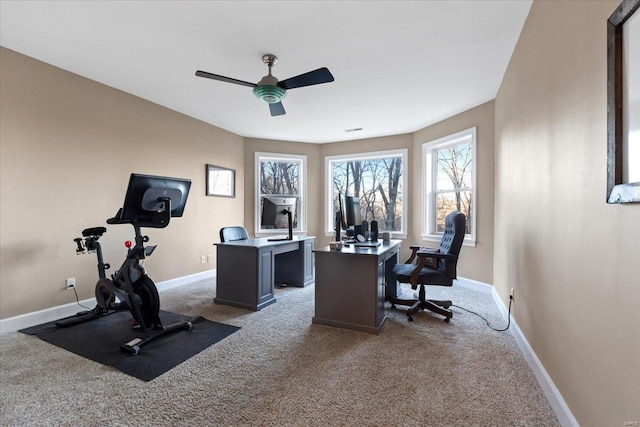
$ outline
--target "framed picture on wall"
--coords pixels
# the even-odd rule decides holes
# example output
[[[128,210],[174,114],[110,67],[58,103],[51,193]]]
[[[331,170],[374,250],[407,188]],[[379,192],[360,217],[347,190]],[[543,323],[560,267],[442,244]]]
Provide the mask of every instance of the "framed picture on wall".
[[[235,171],[236,170],[215,165],[207,164],[206,167],[206,195],[209,196],[228,197],[235,198]]]
[[[607,21],[607,109],[608,113],[607,122],[607,203],[640,203],[640,14],[639,10],[640,0],[623,0]]]

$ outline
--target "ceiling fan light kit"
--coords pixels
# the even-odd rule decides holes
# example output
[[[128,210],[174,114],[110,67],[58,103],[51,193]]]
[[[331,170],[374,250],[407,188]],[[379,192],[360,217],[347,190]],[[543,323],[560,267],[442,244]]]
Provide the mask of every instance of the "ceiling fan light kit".
[[[286,95],[288,89],[327,83],[334,81],[334,77],[326,67],[321,68],[281,81],[271,74],[271,68],[277,61],[277,57],[272,54],[267,54],[262,57],[263,62],[268,66],[268,74],[261,79],[257,84],[197,70],[195,76],[246,86],[253,87],[253,92],[255,96],[269,104],[270,112],[272,116],[285,115],[285,111],[281,101]]]
[[[276,103],[281,101],[286,95],[286,90],[276,85],[266,85],[258,84],[253,90],[254,95],[260,99],[268,103]]]

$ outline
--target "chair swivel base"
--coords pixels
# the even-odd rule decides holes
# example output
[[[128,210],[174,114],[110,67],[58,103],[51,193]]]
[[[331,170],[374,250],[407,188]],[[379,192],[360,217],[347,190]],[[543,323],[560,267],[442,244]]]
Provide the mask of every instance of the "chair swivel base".
[[[452,312],[449,308],[452,304],[452,302],[447,300],[443,301],[439,300],[426,300],[422,301],[418,300],[406,311],[408,317],[408,321],[413,321],[413,315],[419,311],[426,309],[439,314],[445,317],[444,322],[448,323],[453,316]]]
[[[419,311],[424,310],[429,310],[445,317],[444,321],[448,324],[453,315],[452,311],[448,309],[452,305],[452,301],[448,300],[433,300],[417,299],[419,300],[411,299],[393,299],[390,301],[393,309],[396,309],[396,304],[401,305],[409,305],[411,306],[406,312],[409,321],[413,321],[413,315]]]

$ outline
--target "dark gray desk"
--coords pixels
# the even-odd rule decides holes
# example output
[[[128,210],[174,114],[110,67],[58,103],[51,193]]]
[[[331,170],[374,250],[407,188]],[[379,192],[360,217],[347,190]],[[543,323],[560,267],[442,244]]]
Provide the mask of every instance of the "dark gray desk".
[[[220,304],[225,304],[250,309],[256,311],[275,302],[274,287],[276,283],[283,283],[292,286],[304,287],[314,282],[313,248],[314,236],[294,236],[292,241],[270,241],[266,238],[261,238],[221,243],[216,243],[217,251],[216,295],[214,302]]]
[[[386,318],[384,307],[386,288],[395,296],[397,282],[392,270],[398,259],[401,243],[398,239],[383,243],[378,248],[359,248],[351,245],[339,251],[331,250],[327,247],[315,250],[316,277],[315,284],[315,315],[312,320],[313,323],[352,329],[378,334]]]

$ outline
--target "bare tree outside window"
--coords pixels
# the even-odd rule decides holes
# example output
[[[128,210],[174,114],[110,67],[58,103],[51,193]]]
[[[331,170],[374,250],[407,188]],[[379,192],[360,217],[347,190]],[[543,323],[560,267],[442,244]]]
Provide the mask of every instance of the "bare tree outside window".
[[[264,197],[271,196],[296,197],[298,201],[293,217],[293,226],[294,230],[300,230],[299,220],[301,209],[301,183],[302,161],[298,159],[281,158],[259,157],[257,163],[258,204],[259,208],[257,220],[258,231],[263,231],[260,225],[260,218],[262,213],[264,202]]]
[[[266,195],[299,195],[299,163],[295,162],[296,163],[273,161],[261,161],[259,166],[260,172],[260,193]]]
[[[464,143],[444,148],[436,151],[437,168],[436,173],[436,232],[444,232],[445,219],[448,214],[456,210],[465,214],[467,218],[467,227],[466,234],[470,234],[472,207],[472,169],[473,165],[472,148],[470,143]]]
[[[332,189],[333,211],[339,210],[338,195],[359,196],[362,218],[370,222],[374,220],[378,221],[380,231],[402,231],[402,204],[403,190],[402,186],[403,160],[402,154],[386,157],[381,157],[359,160],[331,161],[329,173],[332,178]]]
[[[422,239],[426,241],[439,242],[445,229],[445,219],[448,214],[454,211],[459,211],[467,217],[464,244],[470,246],[475,246],[477,242],[476,238],[477,196],[476,186],[477,164],[477,127],[473,127],[422,144],[423,188],[423,208]]]

